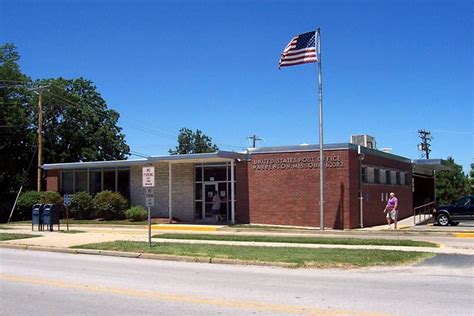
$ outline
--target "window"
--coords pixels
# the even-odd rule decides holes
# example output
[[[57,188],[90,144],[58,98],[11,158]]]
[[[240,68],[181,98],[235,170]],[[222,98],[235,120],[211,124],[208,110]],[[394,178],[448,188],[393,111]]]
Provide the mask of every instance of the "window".
[[[379,184],[380,182],[380,169],[376,168],[374,170],[374,183]]]
[[[90,173],[90,182],[89,180],[90,185],[89,189],[89,193],[93,195],[102,191],[102,174],[101,170],[91,170]]]
[[[402,185],[406,185],[405,179],[406,181],[405,172],[400,172],[400,184]]]
[[[110,191],[114,191],[116,190],[115,181],[115,169],[109,170],[111,169],[104,169],[103,172],[103,186],[102,191],[108,190]]]
[[[401,184],[400,173],[398,170],[396,173],[396,184],[399,185]]]
[[[195,166],[195,181],[202,181],[202,167],[200,166]]]
[[[216,167],[209,167],[205,166],[204,169],[204,180],[207,181],[225,181],[227,180],[226,167],[220,167],[222,166]]]
[[[386,170],[385,173],[386,182],[384,183],[388,184],[391,184],[391,172],[390,170]]]
[[[86,192],[88,191],[87,186],[87,171],[76,171],[75,176],[75,192]]]
[[[115,169],[117,168],[111,168],[107,169],[82,169],[70,171],[63,171],[61,178],[61,192],[71,194],[79,192],[87,192],[93,195],[102,191],[108,190],[122,194],[125,198],[129,199],[130,195],[130,170],[127,168]]]
[[[118,171],[117,169],[117,191],[123,196],[127,199],[131,198],[130,197],[130,171],[127,169],[122,169],[124,170],[119,169]]]
[[[464,197],[459,200],[458,200],[456,204],[458,205],[469,206],[471,201],[470,202],[470,197]]]
[[[410,175],[407,173],[405,173],[405,185],[409,185],[410,183]]]
[[[70,194],[74,193],[74,173],[73,171],[69,171],[67,172],[63,172],[62,175],[62,190],[61,190],[63,194]]]
[[[361,179],[362,183],[367,183],[367,167],[362,167],[361,170]]]

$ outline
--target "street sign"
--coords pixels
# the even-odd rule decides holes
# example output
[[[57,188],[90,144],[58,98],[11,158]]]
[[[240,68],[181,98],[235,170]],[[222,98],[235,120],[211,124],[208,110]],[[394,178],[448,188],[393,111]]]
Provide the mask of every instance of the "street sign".
[[[154,187],[155,185],[155,171],[154,167],[143,167],[142,170],[142,181],[143,187]]]
[[[70,206],[72,201],[71,196],[68,194],[64,194],[63,199],[63,204],[66,206]]]
[[[148,207],[153,207],[155,203],[154,200],[154,196],[153,189],[151,188],[146,188],[145,197],[145,206]]]
[[[146,207],[153,207],[155,202],[154,201],[154,197],[153,195],[151,196],[146,196]]]

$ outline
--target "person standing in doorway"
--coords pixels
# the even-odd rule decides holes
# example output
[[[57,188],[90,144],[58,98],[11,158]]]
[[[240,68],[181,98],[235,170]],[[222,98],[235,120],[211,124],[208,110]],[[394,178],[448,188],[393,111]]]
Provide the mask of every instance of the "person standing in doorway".
[[[212,204],[212,213],[214,221],[215,222],[219,222],[221,203],[221,199],[219,196],[217,191],[214,191],[213,195]]]
[[[395,193],[391,192],[389,195],[390,198],[388,200],[386,206],[384,210],[384,213],[386,213],[386,217],[388,226],[388,228],[391,228],[391,221],[395,222],[394,223],[394,229],[397,229],[398,206],[398,200],[396,196],[395,197]]]

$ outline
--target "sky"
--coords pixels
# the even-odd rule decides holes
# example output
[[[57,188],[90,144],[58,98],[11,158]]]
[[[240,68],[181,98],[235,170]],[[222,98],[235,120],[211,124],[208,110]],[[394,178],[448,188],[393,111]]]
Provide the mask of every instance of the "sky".
[[[223,150],[240,151],[250,146],[248,137],[254,134],[263,139],[257,147],[319,143],[318,89],[316,63],[278,69],[280,53],[293,36],[321,27],[321,42],[323,89],[324,143],[348,143],[352,134],[368,134],[375,137],[378,148],[392,148],[392,153],[412,159],[420,159],[418,129],[428,129],[433,135],[431,158],[453,157],[468,172],[473,159],[474,51],[473,1],[379,1],[375,0],[331,1],[206,1],[202,0],[168,1],[47,1],[0,0],[0,43],[15,43],[21,55],[20,65],[23,72],[34,79],[63,77],[68,78],[82,77],[92,80],[110,108],[121,113],[119,123],[133,152],[149,155],[167,155],[169,149],[176,147],[179,128],[201,129]]]

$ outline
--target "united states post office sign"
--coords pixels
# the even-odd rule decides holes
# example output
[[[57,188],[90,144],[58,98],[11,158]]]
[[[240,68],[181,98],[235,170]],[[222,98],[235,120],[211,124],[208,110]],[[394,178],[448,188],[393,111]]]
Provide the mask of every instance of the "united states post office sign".
[[[148,166],[142,168],[142,186],[146,188],[147,187],[154,187],[155,185],[155,168],[153,167],[148,167]]]
[[[259,171],[272,170],[287,170],[310,169],[319,169],[322,164],[326,168],[336,169],[344,167],[344,163],[342,157],[337,155],[328,155],[323,158],[323,163],[321,164],[319,157],[306,156],[300,157],[284,157],[280,158],[260,159],[254,159],[252,162],[252,166],[253,170]]]

